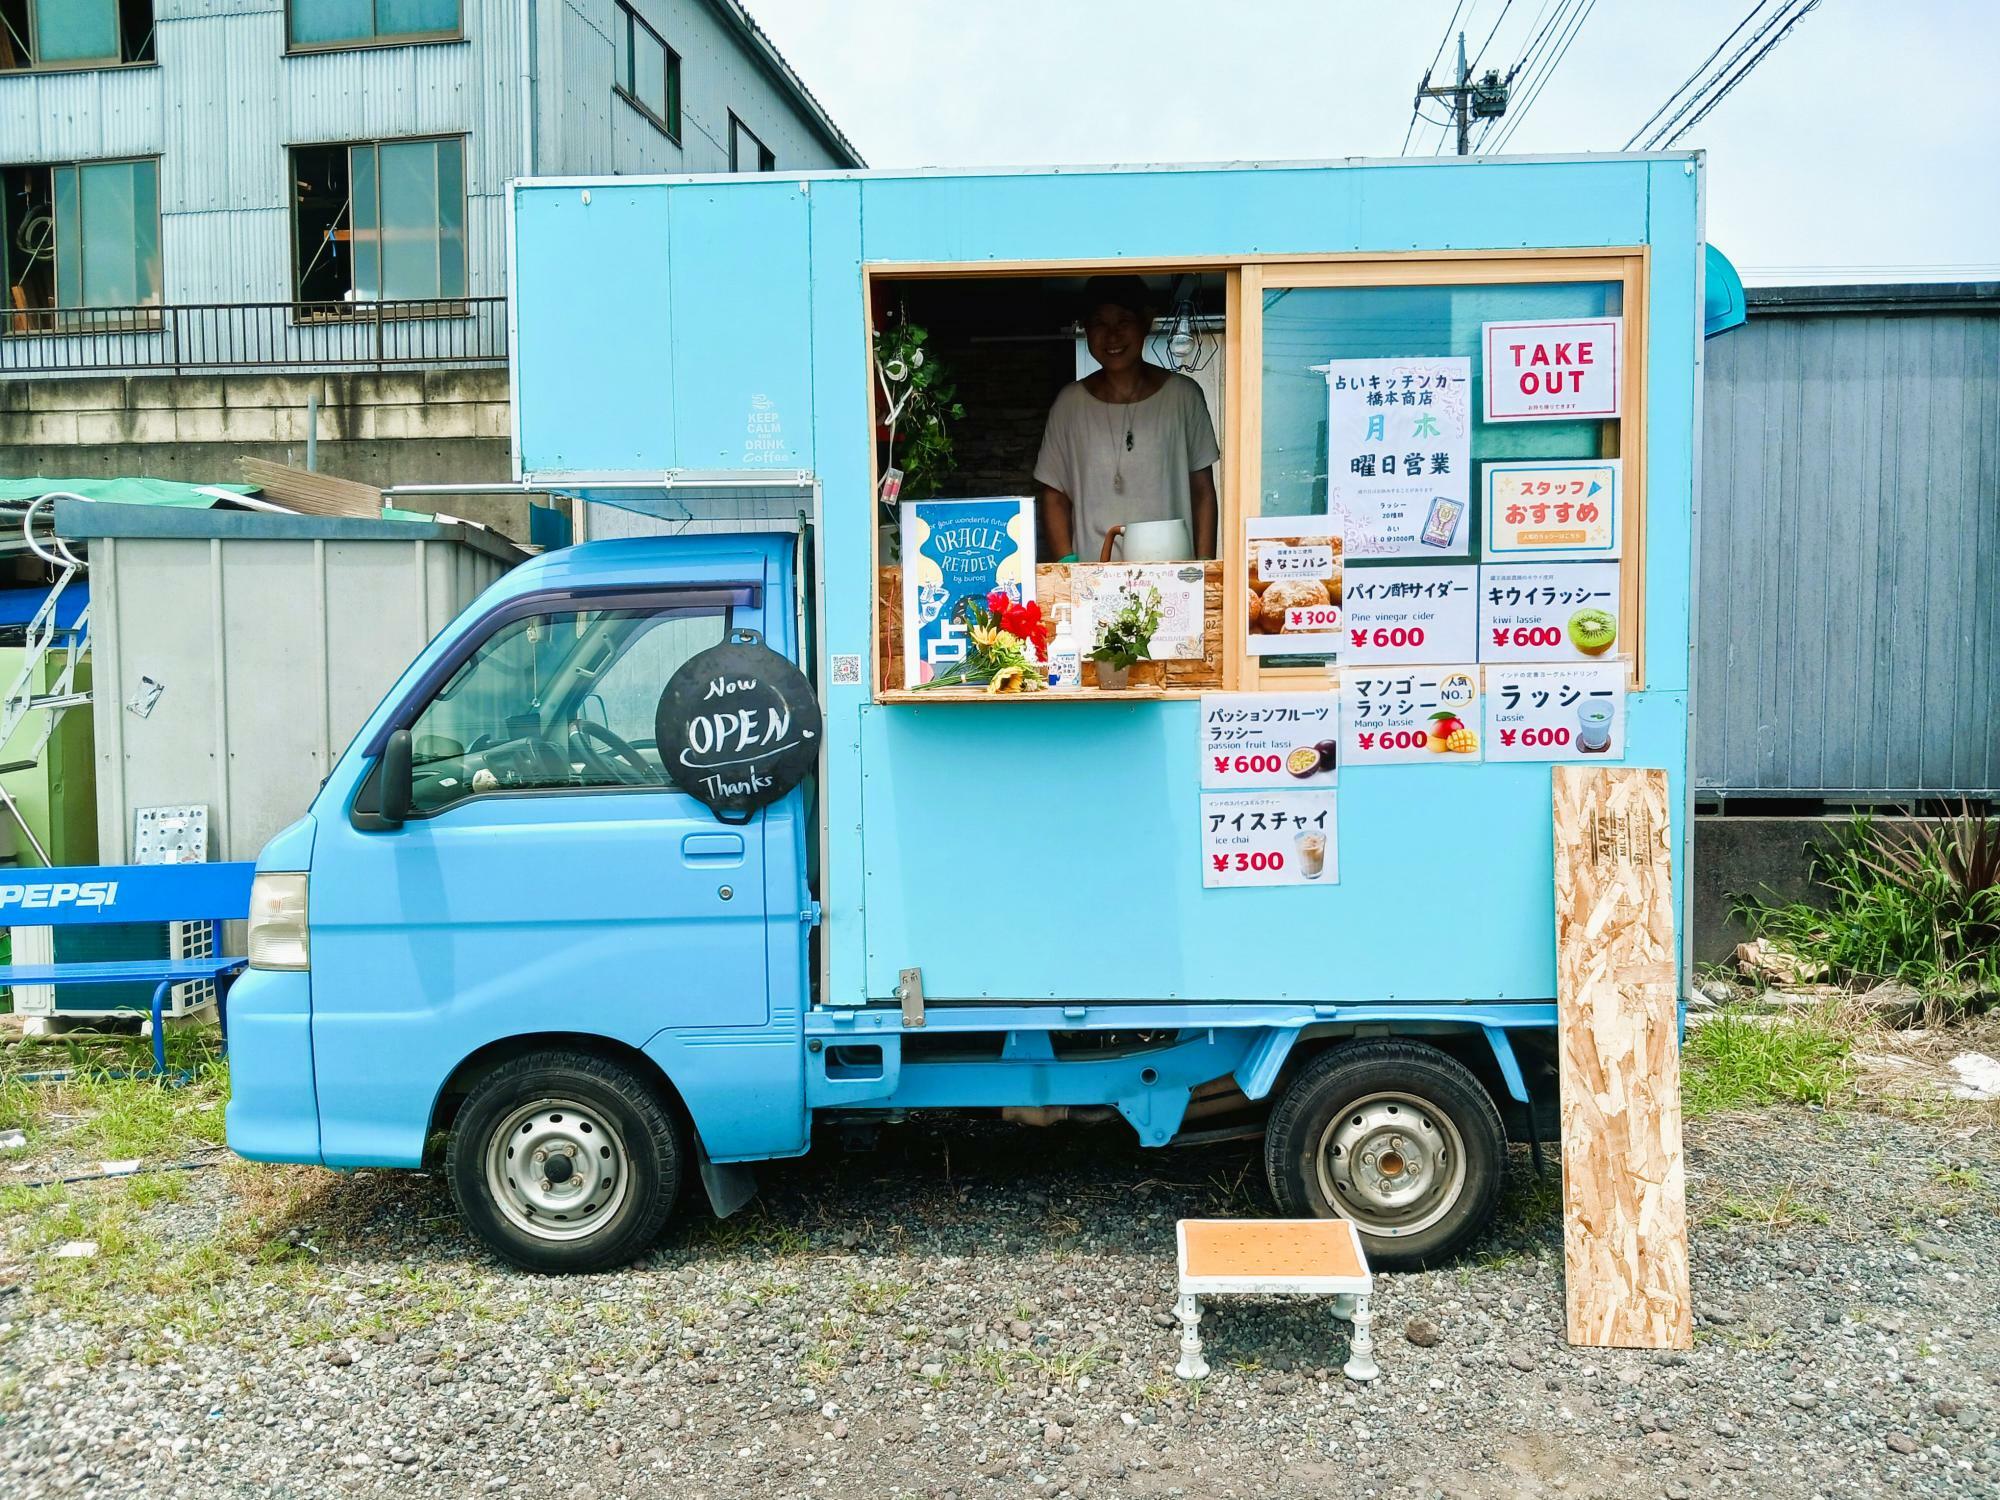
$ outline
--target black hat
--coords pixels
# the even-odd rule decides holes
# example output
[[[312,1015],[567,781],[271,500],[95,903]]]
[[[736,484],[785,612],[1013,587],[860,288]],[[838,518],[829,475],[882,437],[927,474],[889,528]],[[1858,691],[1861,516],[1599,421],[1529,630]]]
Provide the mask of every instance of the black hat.
[[[1130,274],[1103,274],[1090,277],[1083,288],[1080,313],[1086,319],[1100,306],[1107,304],[1118,306],[1145,318],[1152,316],[1155,304],[1150,290],[1142,277]]]

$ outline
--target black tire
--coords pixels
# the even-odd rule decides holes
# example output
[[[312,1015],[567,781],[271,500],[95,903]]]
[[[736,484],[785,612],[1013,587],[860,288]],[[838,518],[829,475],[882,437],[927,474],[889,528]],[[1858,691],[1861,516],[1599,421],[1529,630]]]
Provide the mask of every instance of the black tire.
[[[463,1222],[497,1256],[523,1269],[555,1273],[586,1273],[622,1266],[644,1254],[657,1237],[678,1198],[686,1155],[679,1123],[653,1088],[626,1066],[587,1052],[549,1051],[514,1059],[495,1068],[473,1087],[454,1121],[446,1154],[446,1174]],[[514,1168],[538,1161],[545,1176],[530,1178]]]
[[[1283,1213],[1298,1217],[1345,1217],[1356,1220],[1371,1267],[1389,1270],[1419,1269],[1446,1260],[1489,1223],[1498,1201],[1505,1171],[1505,1136],[1499,1115],[1485,1089],[1461,1063],[1434,1047],[1401,1041],[1367,1040],[1336,1045],[1301,1070],[1272,1111],[1266,1126],[1265,1155],[1270,1187]],[[1342,1157],[1369,1164],[1343,1176]]]

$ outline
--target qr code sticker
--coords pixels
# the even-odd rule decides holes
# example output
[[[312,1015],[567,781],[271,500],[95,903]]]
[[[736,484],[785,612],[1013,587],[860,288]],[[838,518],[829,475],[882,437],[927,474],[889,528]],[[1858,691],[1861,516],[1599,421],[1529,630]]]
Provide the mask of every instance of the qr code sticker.
[[[861,657],[857,654],[834,654],[831,658],[831,680],[833,685],[858,685],[862,682]]]

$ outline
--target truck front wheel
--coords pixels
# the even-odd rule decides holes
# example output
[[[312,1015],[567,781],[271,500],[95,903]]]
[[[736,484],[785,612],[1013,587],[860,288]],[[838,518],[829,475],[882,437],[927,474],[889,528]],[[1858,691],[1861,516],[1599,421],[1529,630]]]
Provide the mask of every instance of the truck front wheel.
[[[1275,1106],[1265,1129],[1266,1165],[1272,1191],[1284,1213],[1304,1217],[1344,1217],[1356,1222],[1371,1266],[1391,1270],[1417,1269],[1446,1259],[1486,1225],[1497,1203],[1504,1171],[1505,1139],[1499,1115],[1483,1087],[1461,1063],[1433,1047],[1391,1040],[1366,1040],[1333,1047],[1304,1068]]]
[[[685,1154],[677,1122],[646,1082],[618,1063],[584,1052],[551,1051],[513,1059],[485,1075],[470,1091],[453,1125],[446,1160],[447,1175],[462,1219],[496,1255],[524,1269],[557,1273],[599,1271],[631,1262],[651,1246],[676,1202]]]

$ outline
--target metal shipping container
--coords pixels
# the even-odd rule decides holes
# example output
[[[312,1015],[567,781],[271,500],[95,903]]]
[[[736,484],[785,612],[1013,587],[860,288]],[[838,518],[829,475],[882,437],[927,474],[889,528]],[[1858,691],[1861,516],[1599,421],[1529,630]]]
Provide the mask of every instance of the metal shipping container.
[[[151,805],[205,804],[210,808],[211,859],[247,859],[307,807],[332,762],[410,659],[484,588],[526,555],[495,534],[469,526],[65,502],[57,504],[57,530],[72,543],[88,546],[100,861],[130,861],[133,810]]]

